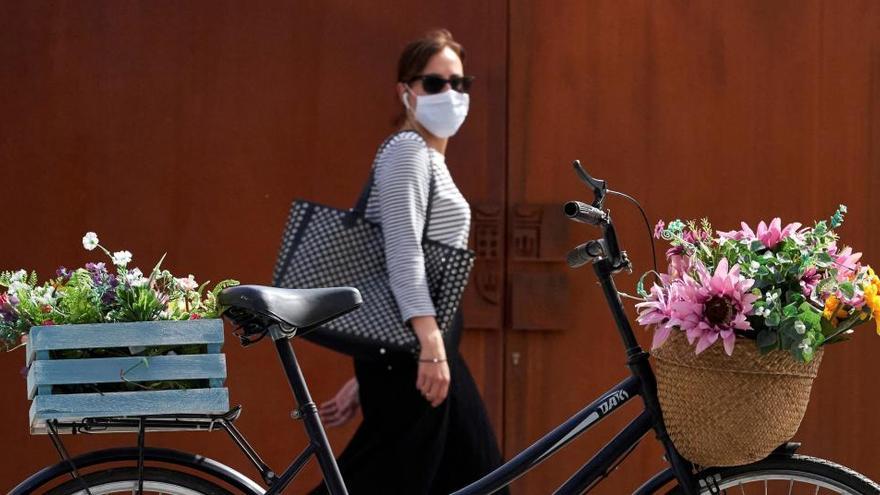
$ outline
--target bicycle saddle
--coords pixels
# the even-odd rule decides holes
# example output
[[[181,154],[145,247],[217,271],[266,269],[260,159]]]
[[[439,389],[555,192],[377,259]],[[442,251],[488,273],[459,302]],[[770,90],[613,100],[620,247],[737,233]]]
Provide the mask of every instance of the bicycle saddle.
[[[223,289],[218,296],[218,302],[222,305],[234,310],[226,314],[236,320],[235,313],[241,314],[241,309],[248,313],[254,313],[291,327],[302,330],[312,328],[358,308],[362,303],[361,293],[355,288],[347,287],[311,289],[289,289],[255,285],[241,285]]]

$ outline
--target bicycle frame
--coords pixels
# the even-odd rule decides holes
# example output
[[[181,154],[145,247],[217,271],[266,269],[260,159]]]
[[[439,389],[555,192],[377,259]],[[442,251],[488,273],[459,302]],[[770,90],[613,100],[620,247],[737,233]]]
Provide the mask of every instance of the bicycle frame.
[[[670,440],[663,421],[657,394],[655,376],[648,360],[649,354],[641,349],[630,326],[612,277],[626,262],[625,255],[620,258],[611,257],[600,259],[594,263],[594,268],[626,349],[627,363],[631,375],[512,459],[484,477],[451,495],[486,495],[506,486],[538,465],[634,397],[640,395],[645,409],[554,493],[561,495],[583,493],[607,476],[621,458],[635,448],[645,434],[652,430],[663,445],[670,467],[644,484],[636,493],[649,494],[675,478],[686,495],[697,494],[697,484],[691,464],[681,457]],[[313,454],[317,457],[331,495],[339,495],[347,493],[319,420],[317,410],[310,397],[287,335],[274,328],[270,332],[299,406],[295,415],[304,420],[311,443],[286,471],[271,483],[267,494],[279,493]],[[604,228],[606,238],[614,238],[613,225],[609,223]]]

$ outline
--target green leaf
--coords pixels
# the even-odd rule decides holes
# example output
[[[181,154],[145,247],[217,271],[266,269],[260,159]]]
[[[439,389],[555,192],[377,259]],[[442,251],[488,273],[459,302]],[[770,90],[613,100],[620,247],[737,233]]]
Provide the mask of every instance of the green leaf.
[[[796,302],[786,305],[783,309],[783,315],[788,318],[795,317],[798,315],[798,307]]]
[[[780,317],[778,312],[772,311],[765,319],[765,324],[769,327],[778,327],[780,323]]]
[[[777,347],[778,339],[777,333],[772,331],[766,330],[768,331],[762,331],[757,334],[757,344],[762,352],[767,352],[776,348]]]
[[[644,273],[639,279],[636,288],[637,292],[641,297],[646,298],[650,295],[645,289],[644,284],[644,280],[646,276],[651,273],[650,271]]]
[[[843,292],[846,297],[850,299],[854,297],[854,285],[850,282],[845,282],[840,284],[839,285],[839,289]]]

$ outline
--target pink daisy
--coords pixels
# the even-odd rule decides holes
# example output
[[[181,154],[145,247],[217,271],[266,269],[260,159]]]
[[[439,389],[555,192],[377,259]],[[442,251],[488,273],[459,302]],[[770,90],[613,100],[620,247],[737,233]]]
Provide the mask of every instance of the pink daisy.
[[[712,275],[700,261],[693,262],[698,275],[698,280],[686,275],[676,292],[677,300],[671,303],[671,321],[683,330],[692,346],[696,341],[696,354],[700,353],[721,338],[723,342],[725,352],[731,356],[735,343],[735,330],[751,330],[751,326],[746,317],[752,312],[752,305],[758,296],[749,292],[755,281],[740,275],[740,268],[737,264],[728,270],[728,261],[725,257],[719,263]]]

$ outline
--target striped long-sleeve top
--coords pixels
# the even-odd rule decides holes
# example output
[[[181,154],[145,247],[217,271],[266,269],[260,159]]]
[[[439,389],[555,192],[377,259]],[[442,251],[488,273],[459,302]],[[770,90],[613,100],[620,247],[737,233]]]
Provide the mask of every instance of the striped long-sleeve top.
[[[375,161],[374,185],[366,209],[366,219],[381,224],[385,243],[386,264],[392,289],[404,322],[416,316],[436,316],[435,310],[429,293],[421,243],[430,186],[431,167],[434,175],[433,204],[426,237],[456,247],[467,247],[470,224],[470,206],[453,181],[446,165],[444,155],[426,145],[416,132],[401,132],[392,137]]]

